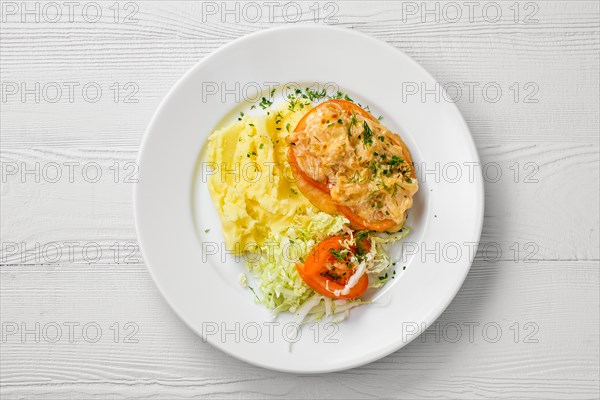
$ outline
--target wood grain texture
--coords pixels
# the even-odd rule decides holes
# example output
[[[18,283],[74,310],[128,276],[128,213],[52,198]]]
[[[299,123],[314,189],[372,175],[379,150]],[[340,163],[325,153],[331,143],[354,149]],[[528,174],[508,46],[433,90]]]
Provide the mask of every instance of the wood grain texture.
[[[63,338],[59,343],[35,342],[30,334],[22,344],[20,335],[9,336],[2,352],[4,393],[24,396],[32,393],[57,398],[73,393],[86,397],[126,397],[189,398],[200,395],[219,398],[244,397],[259,398],[289,396],[295,398],[359,398],[384,396],[437,398],[442,397],[475,398],[488,396],[506,398],[562,397],[589,398],[597,387],[597,356],[592,350],[598,346],[598,314],[594,312],[598,299],[599,273],[596,262],[542,262],[533,266],[525,264],[475,262],[461,291],[433,328],[402,350],[375,363],[349,371],[317,377],[301,377],[271,372],[247,365],[223,354],[204,343],[179,321],[160,297],[143,266],[63,266],[48,268],[43,266],[5,267],[2,273],[2,313],[12,315],[4,322],[25,321],[30,330],[37,321],[43,326],[53,322],[99,323],[105,333],[98,343],[85,343],[77,333],[75,345]],[[109,326],[116,322],[134,322],[139,326],[138,343],[114,343]],[[496,323],[502,328],[502,338],[496,343],[488,342],[480,330],[486,323]],[[454,331],[436,336],[453,323],[464,328],[461,338],[454,343]],[[539,330],[530,338],[525,340],[525,323],[535,324]],[[464,324],[479,324],[470,341]],[[515,341],[513,326],[516,321],[520,326],[520,338]],[[584,310],[588,318],[574,318]],[[140,314],[140,304],[144,304],[144,312]]]
[[[0,249],[0,261],[7,263],[30,263],[34,255],[28,255],[37,244],[42,247],[51,243],[80,242],[80,247],[88,243],[96,243],[103,248],[104,258],[98,262],[110,263],[115,254],[108,248],[116,242],[122,245],[136,241],[131,201],[134,183],[129,183],[126,178],[133,172],[136,152],[127,150],[117,151],[109,149],[79,150],[66,150],[53,147],[45,150],[4,149],[1,161],[18,169],[16,173],[7,176],[2,192],[6,194],[1,215],[3,220],[3,241],[18,244],[25,243],[25,247],[17,251]],[[600,179],[599,145],[595,144],[513,145],[492,145],[487,142],[479,145],[479,153],[486,172],[486,215],[481,242],[490,246],[497,244],[502,248],[504,261],[514,255],[510,248],[516,241],[521,247],[530,242],[536,245],[535,260],[596,260],[600,258],[598,246],[599,221],[591,217],[600,207],[594,183]],[[23,203],[43,216],[43,224],[29,224],[30,214],[13,212]],[[94,178],[96,173],[93,168],[84,176],[84,166],[97,163],[101,169],[101,178],[96,183],[85,180]],[[58,165],[62,174],[60,180],[54,184],[55,174],[53,167],[44,172],[44,167]],[[447,178],[440,166],[438,175],[430,174],[426,178],[432,180]],[[80,163],[73,167],[73,183],[69,181],[68,163]],[[77,251],[73,262],[84,263],[82,252]],[[22,174],[24,170],[34,171],[39,164],[39,173]],[[582,180],[573,180],[572,176],[580,176],[589,184],[581,184]],[[570,200],[573,204],[569,213],[565,208]],[[462,171],[467,180],[467,168]],[[137,254],[137,259],[142,261],[141,254]]]
[[[73,181],[48,182],[44,177],[9,175],[1,183],[0,311],[3,328],[26,323],[25,327],[96,323],[103,329],[98,343],[88,343],[77,330],[75,344],[64,335],[55,343],[8,333],[0,344],[0,395],[1,399],[240,398],[565,398],[596,399],[600,390],[599,340],[600,122],[600,7],[597,1],[542,1],[518,3],[518,23],[511,12],[514,1],[497,1],[503,13],[499,22],[489,23],[479,9],[472,20],[447,21],[452,14],[438,13],[439,23],[430,15],[422,21],[422,10],[407,14],[407,2],[372,1],[366,9],[363,1],[320,2],[320,24],[329,23],[355,29],[385,41],[417,60],[443,84],[459,86],[464,92],[457,104],[473,133],[483,164],[498,163],[503,179],[486,182],[486,206],[482,243],[499,244],[503,256],[493,261],[480,251],[466,281],[454,301],[424,336],[384,359],[354,370],[318,376],[297,376],[268,371],[245,364],[205,344],[174,315],[153,285],[137,247],[132,210],[133,183],[126,183],[127,165],[134,162],[147,122],[170,87],[198,61],[231,40],[262,29],[289,24],[280,12],[270,22],[263,4],[262,17],[254,22],[207,14],[200,2],[136,1],[138,24],[123,24],[125,2],[120,2],[120,23],[114,21],[109,2],[101,2],[103,18],[94,24],[77,17],[75,22],[20,22],[20,16],[4,15],[0,28],[1,88],[0,114],[2,167],[43,168],[53,163],[78,163],[79,167],[97,162],[103,177],[96,183],[86,182],[77,167]],[[51,83],[95,83],[103,89],[98,103],[87,102],[77,89],[72,103],[64,94],[56,103],[6,93],[13,86],[42,87]],[[35,244],[76,242],[73,257],[51,262],[51,255],[35,259]],[[135,85],[135,102],[123,102],[124,89],[115,103],[113,83]],[[523,250],[515,260],[513,243],[537,245],[533,262],[525,262]],[[501,327],[503,336],[493,344],[480,329],[489,322]],[[80,249],[87,244],[97,245],[103,255],[91,263]],[[500,86],[503,95],[495,102],[484,96],[484,86]],[[299,23],[315,23],[310,2],[305,2]],[[126,324],[137,327],[136,343],[125,343]],[[458,324],[463,334],[455,343],[446,336]],[[323,22],[331,3],[336,7],[335,21]],[[295,58],[289,49],[274,49],[274,56]],[[465,324],[478,323],[471,343]],[[537,23],[525,23],[524,18],[533,9]],[[472,100],[466,93],[468,83],[475,85]],[[114,323],[119,322],[119,340],[114,341]],[[25,244],[25,249],[14,249],[11,244]],[[115,180],[115,162],[120,175]]]

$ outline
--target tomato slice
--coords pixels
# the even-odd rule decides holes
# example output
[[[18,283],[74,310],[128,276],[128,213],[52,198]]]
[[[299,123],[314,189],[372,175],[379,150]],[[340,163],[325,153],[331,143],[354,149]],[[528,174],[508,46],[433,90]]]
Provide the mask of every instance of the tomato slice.
[[[359,229],[363,229],[377,231],[386,231],[395,226],[396,222],[390,219],[379,221],[368,221],[361,217],[353,211],[349,207],[338,205],[336,205],[337,210],[342,214],[347,217],[350,222],[351,222],[352,226]]]
[[[305,129],[307,119],[310,114],[314,112],[318,109],[332,103],[337,104],[344,110],[346,111],[359,113],[362,117],[369,119],[373,121],[377,121],[378,120],[361,107],[347,100],[341,100],[334,99],[323,102],[312,109],[306,114],[303,117],[298,123],[293,132],[297,132]]]
[[[386,231],[396,226],[396,222],[390,219],[379,221],[369,221],[364,219],[351,209],[345,206],[337,205],[332,204],[329,186],[325,183],[317,181],[299,167],[297,161],[293,145],[289,147],[288,156],[288,161],[292,168],[293,173],[297,174],[308,183],[323,192],[324,196],[321,196],[318,192],[303,190],[303,192],[314,205],[324,205],[320,209],[326,212],[331,213],[336,210],[348,218],[353,228],[358,229],[364,229],[376,231]],[[343,110],[360,114],[362,117],[374,121],[378,120],[361,107],[347,100],[329,100],[318,105],[306,114],[301,119],[294,130],[296,132],[304,130],[306,126],[306,121],[309,115],[325,105],[333,103],[338,104]],[[393,135],[392,140],[403,148],[403,154],[408,155],[408,160],[410,160],[410,153],[398,135]],[[412,175],[414,179],[414,168]],[[329,199],[324,199],[326,195]]]
[[[297,186],[304,196],[318,209],[326,213],[333,215],[339,212],[329,193],[322,190],[317,187],[303,177],[295,166],[291,163],[291,170]]]
[[[370,241],[366,239],[350,250],[354,254],[347,254],[345,259],[340,251],[345,249],[342,243],[347,237],[342,236],[333,236],[322,241],[315,246],[311,250],[305,262],[297,264],[296,267],[302,279],[313,289],[318,293],[324,296],[337,299],[349,299],[358,297],[364,293],[368,287],[368,278],[367,274],[363,274],[355,285],[345,294],[335,295],[334,291],[339,290],[343,290],[354,272],[352,268],[348,267],[345,260],[356,254],[360,251],[365,253],[369,251],[371,246]]]

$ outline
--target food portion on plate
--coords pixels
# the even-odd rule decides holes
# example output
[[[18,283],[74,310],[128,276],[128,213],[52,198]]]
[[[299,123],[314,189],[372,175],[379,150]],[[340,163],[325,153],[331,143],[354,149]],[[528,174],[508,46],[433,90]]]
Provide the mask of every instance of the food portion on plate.
[[[227,248],[238,253],[251,250],[252,245],[262,244],[271,232],[279,232],[285,230],[311,203],[299,193],[286,161],[288,148],[286,141],[291,126],[295,126],[302,116],[300,112],[286,109],[276,111],[265,111],[259,115],[241,114],[233,123],[214,132],[208,139],[208,162],[214,164],[215,174],[211,175],[208,184],[211,196],[220,215]]]
[[[351,308],[368,302],[361,299],[368,289],[381,287],[396,275],[396,266],[388,254],[388,245],[405,237],[410,230],[404,224],[418,186],[410,152],[400,137],[388,129],[365,108],[339,92],[332,96],[307,89],[297,90],[278,105],[266,98],[226,127],[217,130],[209,137],[207,159],[213,170],[208,182],[209,191],[220,216],[227,249],[243,257],[256,285],[248,283],[246,275],[242,275],[240,281],[254,292],[256,301],[277,313],[288,311],[296,314],[300,322],[328,317],[336,321],[344,320]]]
[[[393,232],[403,227],[407,211],[412,205],[412,199],[418,188],[410,153],[400,137],[391,132],[369,113],[359,106],[347,100],[330,100],[320,104],[304,115],[288,139],[290,145],[288,158],[298,178],[298,185],[302,192],[315,206],[328,213],[340,213],[350,220],[351,228]]]

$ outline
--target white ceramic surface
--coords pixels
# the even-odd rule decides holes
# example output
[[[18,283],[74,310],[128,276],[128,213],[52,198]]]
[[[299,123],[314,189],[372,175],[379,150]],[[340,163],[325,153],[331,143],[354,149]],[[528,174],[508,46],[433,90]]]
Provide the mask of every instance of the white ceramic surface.
[[[161,104],[146,133],[139,157],[140,169],[135,195],[135,210],[138,235],[149,270],[161,292],[178,315],[195,331],[216,347],[247,362],[275,370],[304,373],[315,373],[347,369],[376,360],[402,347],[439,316],[456,294],[469,270],[471,261],[467,250],[479,241],[483,217],[483,183],[479,167],[473,167],[472,179],[451,180],[428,175],[421,183],[409,221],[414,231],[405,239],[416,246],[417,251],[405,260],[406,270],[373,296],[375,303],[352,310],[349,319],[336,326],[323,323],[303,328],[298,338],[286,331],[289,315],[276,320],[239,285],[237,277],[244,267],[229,255],[213,251],[212,243],[221,243],[220,222],[203,182],[200,163],[203,146],[210,132],[248,106],[238,95],[209,94],[215,89],[256,86],[268,88],[272,83],[287,84],[331,83],[363,104],[368,104],[375,115],[383,115],[385,124],[405,138],[417,165],[432,168],[458,164],[464,172],[479,160],[469,130],[455,105],[449,102],[436,102],[434,97],[401,96],[409,83],[434,87],[436,81],[413,60],[387,44],[351,30],[318,26],[299,26],[261,31],[228,44],[200,62],[179,81]],[[458,246],[463,253],[459,258],[442,257],[437,261],[422,251],[437,246],[441,249]],[[289,55],[293,53],[308,55],[300,61]],[[401,247],[391,253],[400,258]]]

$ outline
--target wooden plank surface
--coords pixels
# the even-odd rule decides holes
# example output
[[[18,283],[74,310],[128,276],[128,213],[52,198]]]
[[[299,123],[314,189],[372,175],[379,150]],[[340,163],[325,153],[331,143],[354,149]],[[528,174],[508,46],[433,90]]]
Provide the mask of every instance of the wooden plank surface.
[[[302,10],[299,23],[335,24],[364,32],[387,42],[416,59],[442,83],[463,92],[457,103],[472,131],[483,163],[499,169],[503,177],[486,176],[486,205],[482,244],[501,248],[498,258],[480,251],[465,284],[449,308],[426,334],[400,351],[365,367],[323,376],[295,376],[263,370],[240,362],[203,343],[173,315],[150,279],[136,241],[132,210],[134,163],[145,127],[162,98],[177,79],[199,60],[231,40],[268,27],[292,24],[293,10],[283,13],[284,2],[277,3],[271,22],[265,2],[257,2],[262,17],[255,21],[247,2],[116,2],[119,13],[116,23],[113,2],[98,2],[103,16],[95,23],[93,9],[82,15],[83,2],[69,23],[67,9],[57,23],[46,2],[28,4],[29,10],[39,7],[39,14],[24,14],[20,2],[3,2],[0,29],[1,123],[1,291],[0,394],[2,398],[281,398],[598,398],[600,389],[599,299],[600,61],[600,8],[597,1],[479,2],[470,19],[468,6],[458,1],[459,19],[447,2],[412,2],[362,1],[318,2],[319,18],[315,21],[315,2],[295,3]],[[94,344],[82,331],[83,326],[101,327],[102,336]],[[103,89],[96,103],[80,91],[86,85]],[[503,335],[494,343],[483,327],[499,327]],[[503,94],[496,100],[483,89],[500,87]],[[39,84],[39,103],[31,91],[23,99],[22,87],[35,90]],[[297,58],[292,49],[281,49],[279,56]],[[40,325],[39,343],[34,332],[21,336],[23,328],[35,330]],[[61,339],[51,342],[57,325],[61,327]],[[71,99],[65,88],[70,82],[76,88]],[[63,91],[58,101],[53,90],[57,84]],[[54,183],[56,165],[63,177]],[[64,250],[60,257],[51,252],[57,246]],[[497,6],[503,15],[494,22]],[[96,167],[102,176],[93,183]],[[226,15],[222,7],[238,11]],[[69,242],[74,252],[64,251]],[[75,338],[68,336],[69,323]]]

